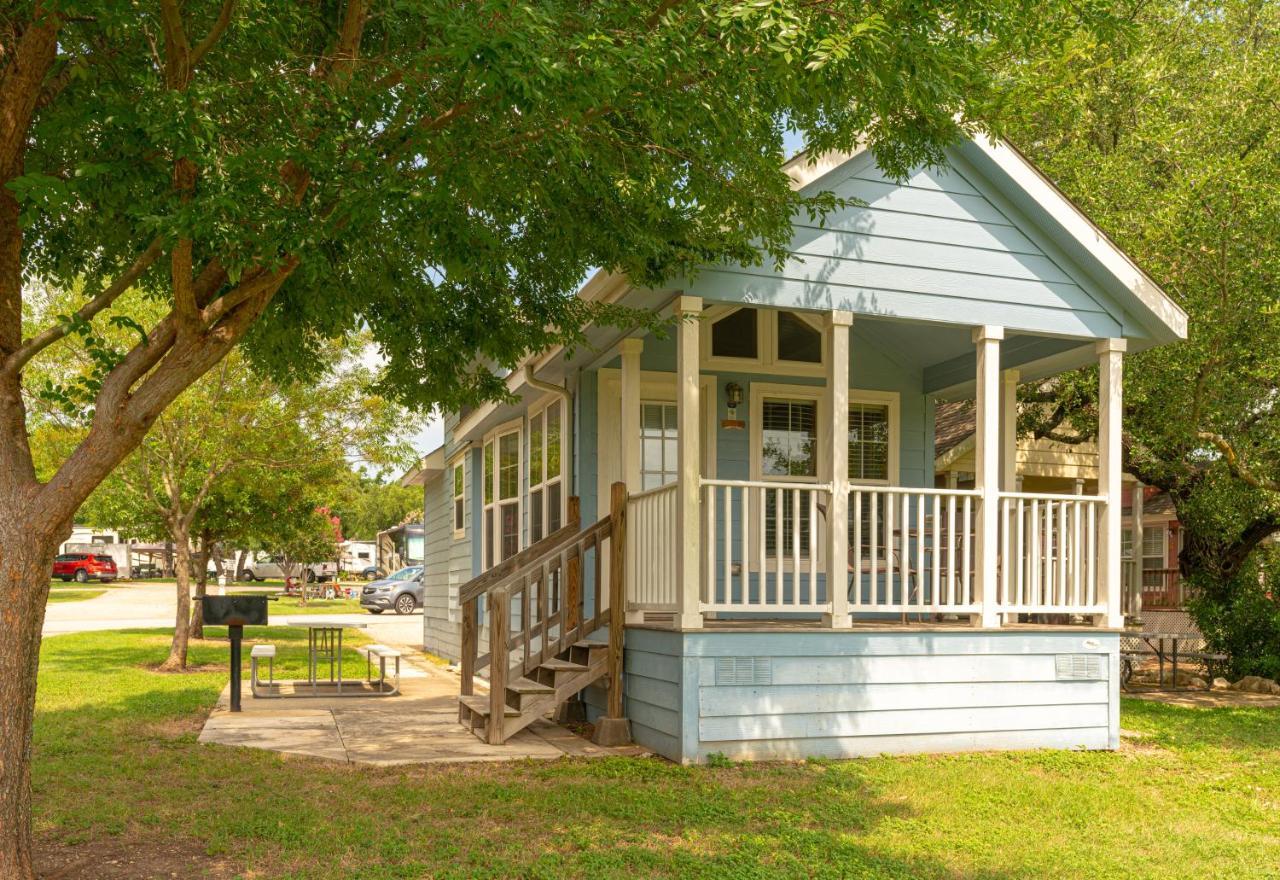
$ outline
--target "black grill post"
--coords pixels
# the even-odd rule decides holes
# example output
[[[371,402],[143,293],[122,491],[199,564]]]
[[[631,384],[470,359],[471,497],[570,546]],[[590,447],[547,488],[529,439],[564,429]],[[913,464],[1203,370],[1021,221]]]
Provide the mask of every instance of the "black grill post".
[[[232,712],[241,712],[241,646],[243,634],[243,625],[230,625],[228,629],[230,641],[230,707]]]
[[[244,625],[268,625],[267,596],[204,596],[202,600],[205,625],[227,625],[230,642],[230,707],[232,712],[241,712],[241,649]]]

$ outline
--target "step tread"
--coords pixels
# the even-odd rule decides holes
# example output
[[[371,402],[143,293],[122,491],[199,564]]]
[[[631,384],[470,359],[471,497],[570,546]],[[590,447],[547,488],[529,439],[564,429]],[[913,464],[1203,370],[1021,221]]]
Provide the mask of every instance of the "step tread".
[[[522,677],[510,682],[506,685],[507,689],[522,694],[547,693],[554,693],[555,689],[551,686],[542,684],[527,678]]]
[[[574,647],[591,649],[594,648],[608,648],[608,642],[589,639],[585,639],[574,643]]]
[[[586,671],[590,668],[586,665],[556,658],[551,658],[541,663],[539,667],[553,671],[560,671],[573,672]]]
[[[467,695],[459,696],[459,701],[466,706],[472,711],[484,717],[488,717],[490,713],[490,703],[487,696]],[[508,706],[505,707],[504,717],[517,717],[521,714],[519,710]]]

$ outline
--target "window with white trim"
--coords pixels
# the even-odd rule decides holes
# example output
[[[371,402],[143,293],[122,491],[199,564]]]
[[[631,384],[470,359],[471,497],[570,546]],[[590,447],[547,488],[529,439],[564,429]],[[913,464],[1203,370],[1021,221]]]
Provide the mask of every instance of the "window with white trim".
[[[1166,563],[1167,540],[1165,527],[1161,526],[1144,526],[1142,537],[1142,582],[1144,587],[1159,588],[1164,586],[1164,570],[1168,567]],[[1133,530],[1125,527],[1122,531],[1122,559],[1130,562],[1133,558]]]
[[[675,482],[678,477],[678,458],[677,407],[675,403],[659,401],[641,401],[641,489],[648,490]]]
[[[529,543],[536,543],[561,528],[564,522],[563,463],[563,403],[557,399],[529,416]]]
[[[465,476],[463,462],[460,460],[452,466],[453,529],[454,538],[462,538],[465,534]]]
[[[484,567],[488,569],[519,552],[520,548],[520,485],[521,433],[518,425],[509,429],[501,429],[486,439],[483,451],[483,537]]]
[[[704,366],[737,369],[760,367],[770,372],[793,375],[822,375],[826,344],[822,321],[818,316],[803,312],[749,307],[715,307],[708,310],[703,339]]]
[[[889,467],[890,437],[890,408],[887,404],[851,402],[849,406],[848,449],[848,478],[854,485],[888,485],[890,480]],[[850,547],[856,539],[864,547],[869,547],[871,534],[871,496],[864,494],[861,499],[861,536],[854,536],[854,517],[850,515],[848,526]]]
[[[762,477],[784,477],[790,480],[817,481],[817,401],[813,399],[765,397],[760,405],[760,469]],[[765,494],[766,510],[766,554],[776,553],[780,534],[783,547],[793,547],[798,514],[800,532],[799,539],[801,555],[810,553],[810,509],[802,495],[797,512],[795,493],[782,492],[781,516],[779,520],[777,493],[769,492]]]

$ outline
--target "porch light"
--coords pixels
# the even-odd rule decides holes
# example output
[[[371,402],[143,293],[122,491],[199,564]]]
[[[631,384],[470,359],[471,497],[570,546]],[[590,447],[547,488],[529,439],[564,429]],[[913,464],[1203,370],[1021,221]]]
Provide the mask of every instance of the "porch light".
[[[721,421],[721,427],[725,429],[742,429],[746,424],[738,418],[737,409],[742,404],[742,387],[736,382],[729,382],[725,387],[725,394],[727,410],[725,419]]]

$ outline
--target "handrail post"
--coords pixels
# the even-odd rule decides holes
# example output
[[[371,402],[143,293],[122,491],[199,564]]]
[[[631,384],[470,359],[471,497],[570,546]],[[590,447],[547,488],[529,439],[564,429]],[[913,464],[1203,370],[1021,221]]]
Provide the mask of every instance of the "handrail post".
[[[509,661],[508,639],[510,626],[509,620],[510,592],[504,588],[488,593],[490,644],[490,710],[486,735],[487,743],[495,745],[503,743],[506,703],[506,683]]]
[[[582,561],[581,549],[576,545],[567,562],[565,569],[565,590],[563,600],[565,609],[563,631],[567,634],[572,634],[576,628],[580,627],[583,621],[581,565]],[[571,496],[568,500],[568,522],[580,529],[580,499],[576,496]]]
[[[594,742],[601,746],[623,745],[631,741],[629,720],[624,715],[623,687],[624,635],[626,586],[625,580],[627,527],[626,511],[628,494],[625,482],[614,482],[611,487],[610,528],[610,593],[608,659],[608,713],[596,721]]]
[[[461,676],[460,695],[467,696],[474,694],[474,678],[476,662],[478,655],[478,627],[477,618],[478,602],[473,598],[462,605],[460,674]]]

